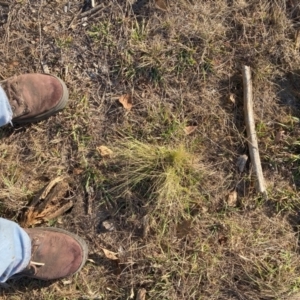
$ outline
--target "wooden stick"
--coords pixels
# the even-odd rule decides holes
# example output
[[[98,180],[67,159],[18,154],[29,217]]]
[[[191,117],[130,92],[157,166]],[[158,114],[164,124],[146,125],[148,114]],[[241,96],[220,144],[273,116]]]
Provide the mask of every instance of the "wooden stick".
[[[258,147],[257,135],[256,135],[254,118],[253,109],[253,96],[252,87],[251,72],[250,67],[244,65],[242,71],[243,77],[244,99],[244,111],[246,127],[248,139],[248,144],[251,161],[257,181],[256,188],[259,193],[263,193],[266,198],[267,196],[266,188],[265,186],[265,182],[262,170],[259,152]]]
[[[90,15],[95,13],[96,12],[105,8],[101,3],[100,5],[96,6],[89,10],[85,12],[82,12],[80,16],[82,18]]]

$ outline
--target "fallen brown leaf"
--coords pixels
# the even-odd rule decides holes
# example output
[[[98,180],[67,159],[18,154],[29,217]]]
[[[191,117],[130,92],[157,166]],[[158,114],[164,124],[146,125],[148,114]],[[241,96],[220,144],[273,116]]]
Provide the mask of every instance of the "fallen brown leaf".
[[[9,66],[10,69],[13,69],[19,66],[19,62],[18,61],[14,61],[10,63]]]
[[[190,135],[191,134],[196,130],[198,126],[188,126],[184,128],[184,131],[186,135]]]
[[[182,238],[185,237],[191,233],[192,229],[192,224],[191,220],[185,220],[183,221],[177,225],[176,231],[177,235],[178,238]]]
[[[107,147],[103,145],[101,146],[100,146],[96,148],[98,152],[99,152],[102,157],[112,157],[113,153],[114,152]]]
[[[83,171],[83,170],[79,168],[74,168],[73,170],[73,174],[75,175],[79,175],[84,172]]]
[[[120,95],[119,101],[123,106],[126,110],[130,111],[131,110],[133,105],[132,100],[132,96],[129,94],[125,94],[121,96]]]
[[[139,289],[137,293],[136,300],[145,300],[146,298],[145,299],[146,295],[146,289],[142,288],[143,289]]]
[[[104,248],[102,248],[103,251],[105,256],[107,256],[105,257],[111,260],[118,260],[119,258],[117,257],[118,253],[113,252]]]
[[[230,93],[229,99],[231,103],[236,104],[235,95],[232,93]]]
[[[227,201],[228,206],[232,207],[236,206],[237,202],[237,192],[235,191],[231,191],[233,192],[230,192],[228,196]]]
[[[167,5],[166,0],[155,0],[155,6],[159,9],[165,11],[167,11]]]
[[[218,240],[219,244],[222,245],[226,243],[228,239],[224,234],[220,234]]]

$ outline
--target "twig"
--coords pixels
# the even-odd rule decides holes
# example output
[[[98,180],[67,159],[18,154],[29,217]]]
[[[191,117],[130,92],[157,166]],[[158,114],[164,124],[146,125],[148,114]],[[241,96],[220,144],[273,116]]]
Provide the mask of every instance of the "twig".
[[[85,12],[81,13],[80,17],[82,18],[90,15],[93,14],[99,10],[104,8],[103,5],[100,5],[96,6],[93,8]]]
[[[80,17],[81,19],[85,17],[94,17],[100,13],[102,11],[110,6],[110,4],[107,4],[109,5],[103,7],[103,5],[99,5],[85,12],[83,12],[79,11],[73,18],[71,21],[71,22],[68,27],[68,29],[72,28],[72,27],[76,20]]]
[[[254,118],[253,109],[253,99],[252,84],[250,67],[244,65],[242,71],[243,77],[244,99],[244,111],[246,127],[247,131],[249,152],[250,154],[251,162],[253,166],[257,181],[256,188],[259,193],[263,193],[266,198],[267,195],[264,178],[262,170],[261,164],[258,147],[257,135],[256,135]]]
[[[53,213],[45,217],[45,220],[49,221],[50,220],[54,219],[60,216],[70,209],[71,208],[72,208],[74,204],[73,201],[71,201],[67,203],[60,208],[58,209]]]

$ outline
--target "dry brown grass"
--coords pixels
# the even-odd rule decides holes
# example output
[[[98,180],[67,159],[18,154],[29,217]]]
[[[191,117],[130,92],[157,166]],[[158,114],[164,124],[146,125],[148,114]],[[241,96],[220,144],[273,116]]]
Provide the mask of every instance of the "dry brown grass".
[[[299,228],[299,122],[300,60],[298,31],[299,27],[300,5],[299,0],[227,0],[184,0],[170,1],[167,13],[156,8],[153,1],[107,1],[95,1],[104,7],[98,14],[87,19],[74,18],[82,7],[84,1],[72,0],[69,11],[64,14],[65,1],[22,1],[15,1],[9,7],[0,5],[0,77],[4,78],[26,72],[42,72],[42,64],[47,64],[51,72],[62,77],[70,88],[70,104],[62,113],[44,122],[14,129],[8,127],[0,129],[0,215],[16,220],[21,209],[53,178],[67,174],[72,178],[75,205],[71,212],[48,224],[66,228],[85,237],[90,246],[90,260],[80,274],[70,281],[61,281],[47,285],[34,281],[9,282],[9,289],[0,289],[1,298],[9,299],[133,299],[140,288],[147,289],[146,299],[291,299],[300,289],[299,274],[300,270],[298,238]],[[137,156],[135,152],[118,151],[128,138],[152,149],[174,149],[183,144],[186,154],[198,157],[202,173],[196,168],[196,176],[203,178],[189,187],[197,188],[188,202],[174,196],[172,210],[166,210],[170,193],[165,194],[166,203],[158,190],[136,189],[126,183],[126,171],[133,172],[146,161],[136,160],[137,164],[130,164]],[[243,174],[238,173],[235,164],[238,156],[247,152],[243,114],[241,67],[248,63],[253,71],[255,98],[255,112],[262,162],[270,196],[268,201],[261,199],[255,193],[249,164]],[[118,98],[125,93],[133,94],[133,107],[129,113],[118,103]],[[109,146],[116,156],[112,158],[101,157],[96,148],[101,145]],[[101,247],[119,253],[119,261],[111,261],[105,257]],[[236,188],[238,196],[236,206],[228,206],[227,194]],[[197,125],[197,130],[191,135],[184,135],[184,126]],[[149,164],[159,177],[166,169]],[[284,131],[282,140],[276,141],[278,131]],[[186,177],[181,175],[182,185],[187,185]],[[235,98],[235,105],[229,100],[230,94]],[[143,184],[149,187],[148,177]]]

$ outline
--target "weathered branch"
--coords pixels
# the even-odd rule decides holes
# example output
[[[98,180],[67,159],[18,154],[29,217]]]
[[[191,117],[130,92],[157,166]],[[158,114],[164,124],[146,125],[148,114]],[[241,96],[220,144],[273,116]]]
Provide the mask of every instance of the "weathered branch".
[[[251,161],[257,181],[256,184],[257,191],[267,196],[264,177],[263,175],[260,157],[259,153],[257,137],[255,127],[254,117],[253,110],[253,96],[252,87],[251,72],[250,67],[244,65],[242,71],[243,77],[244,99],[244,111],[246,127],[247,130],[248,144]]]

